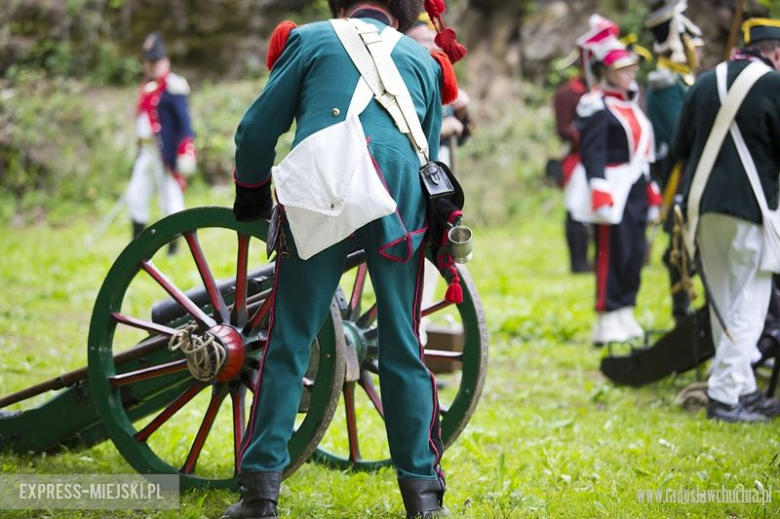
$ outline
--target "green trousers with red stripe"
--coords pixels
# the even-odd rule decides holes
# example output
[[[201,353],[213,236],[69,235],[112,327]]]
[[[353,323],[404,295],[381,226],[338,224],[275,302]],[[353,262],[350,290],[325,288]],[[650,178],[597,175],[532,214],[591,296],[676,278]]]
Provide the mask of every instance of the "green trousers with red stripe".
[[[347,254],[359,243],[353,236],[304,261],[292,250],[289,257],[278,260],[270,320],[269,341],[255,392],[255,398],[242,451],[241,472],[281,471],[290,461],[287,444],[292,434],[303,389],[302,380],[308,365],[312,343],[328,315],[332,299],[344,269]],[[424,365],[418,333],[424,258],[422,246],[406,263],[390,259],[373,250],[366,250],[366,262],[377,299],[379,356],[379,375],[386,428],[391,456],[400,478],[434,479],[438,477],[441,447],[436,390],[433,374]]]

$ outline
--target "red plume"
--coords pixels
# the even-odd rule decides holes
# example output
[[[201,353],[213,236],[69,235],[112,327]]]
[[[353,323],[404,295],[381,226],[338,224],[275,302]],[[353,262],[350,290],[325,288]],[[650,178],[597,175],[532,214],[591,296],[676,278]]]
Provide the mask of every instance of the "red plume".
[[[272,69],[274,65],[281,55],[285,47],[291,31],[298,26],[292,21],[287,20],[282,22],[277,26],[272,35],[269,44],[267,55],[266,63],[268,70]]]
[[[453,66],[447,55],[440,51],[431,51],[431,55],[438,63],[442,70],[442,83],[441,87],[442,95],[442,104],[445,105],[454,102],[458,95],[458,83]]]

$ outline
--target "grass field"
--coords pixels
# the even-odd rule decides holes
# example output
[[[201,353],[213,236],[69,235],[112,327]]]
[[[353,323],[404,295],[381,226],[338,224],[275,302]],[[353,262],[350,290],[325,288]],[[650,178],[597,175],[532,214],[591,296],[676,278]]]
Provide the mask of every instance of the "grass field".
[[[470,269],[477,282],[486,312],[490,336],[490,365],[482,399],[467,429],[443,458],[449,486],[445,502],[455,517],[483,518],[500,517],[780,517],[780,447],[776,423],[762,426],[728,425],[706,421],[702,412],[690,413],[672,404],[676,393],[695,379],[691,372],[638,390],[614,386],[597,370],[603,352],[589,345],[594,285],[592,275],[569,275],[562,235],[563,219],[557,190],[539,186],[509,224],[500,229],[476,228],[476,251]],[[0,396],[86,364],[86,344],[92,305],[109,267],[124,246],[130,229],[123,216],[93,248],[84,246],[84,237],[102,215],[76,210],[40,224],[0,228]],[[387,468],[375,473],[340,472],[308,462],[284,483],[280,510],[286,518],[398,517],[403,511],[393,472]],[[49,456],[0,454],[1,473],[102,474],[134,472],[109,441],[94,447]],[[55,511],[0,512],[1,517],[155,517],[188,518],[215,517],[238,496],[225,490],[182,494],[181,510],[173,512],[132,511],[121,512]],[[646,329],[662,329],[671,325],[664,271],[659,260],[666,238],[658,235],[650,264],[644,271],[637,318]],[[638,491],[718,490],[722,489],[771,489],[772,503],[649,503],[639,497]],[[188,205],[207,204],[230,205],[230,191],[199,189],[188,193]],[[225,462],[216,453],[207,463]]]

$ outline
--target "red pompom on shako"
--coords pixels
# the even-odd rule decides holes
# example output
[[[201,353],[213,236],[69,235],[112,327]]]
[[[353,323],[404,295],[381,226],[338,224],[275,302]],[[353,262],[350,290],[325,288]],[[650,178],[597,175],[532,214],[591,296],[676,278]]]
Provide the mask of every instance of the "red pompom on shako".
[[[454,30],[446,26],[443,21],[442,16],[446,9],[445,0],[425,0],[425,8],[427,13],[438,34],[435,38],[435,42],[444,52],[453,64],[463,58],[467,53],[467,48],[457,41],[457,36]]]
[[[298,27],[295,23],[286,19],[278,25],[274,31],[269,42],[266,63],[269,72],[281,55],[285,47],[291,31]]]
[[[425,0],[425,9],[430,17],[439,17],[446,11],[446,6],[443,0]]]

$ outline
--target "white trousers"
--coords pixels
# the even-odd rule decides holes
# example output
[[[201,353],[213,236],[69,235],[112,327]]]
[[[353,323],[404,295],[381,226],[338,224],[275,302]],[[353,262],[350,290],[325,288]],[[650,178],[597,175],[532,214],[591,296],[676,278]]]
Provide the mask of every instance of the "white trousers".
[[[738,402],[739,397],[756,391],[756,383],[751,363],[754,359],[758,340],[763,330],[772,288],[771,273],[759,271],[759,263],[763,245],[762,226],[737,218],[721,214],[706,213],[701,217],[698,232],[698,243],[704,274],[710,289],[712,299],[717,306],[733,338],[726,336],[712,308],[710,312],[711,324],[716,352],[712,371],[708,383],[708,393],[711,399],[732,405]]]
[[[142,145],[135,163],[127,193],[127,202],[130,215],[133,221],[143,224],[149,223],[150,217],[150,201],[155,191],[157,192],[159,205],[164,216],[180,211],[184,209],[184,200],[182,191],[174,177],[165,170],[159,150],[155,145]]]

